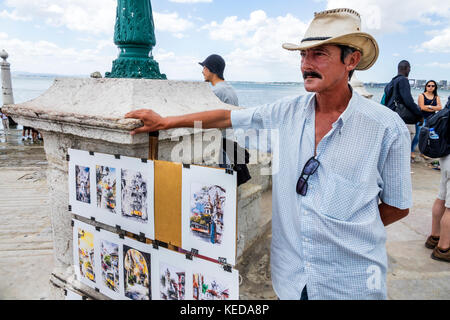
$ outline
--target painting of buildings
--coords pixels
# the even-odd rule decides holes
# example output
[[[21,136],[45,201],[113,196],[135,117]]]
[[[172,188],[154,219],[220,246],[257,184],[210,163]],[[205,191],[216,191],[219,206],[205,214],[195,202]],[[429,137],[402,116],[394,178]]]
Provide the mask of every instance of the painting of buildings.
[[[116,169],[109,167],[96,165],[96,179],[97,201],[97,206],[110,212],[115,213],[116,211]]]
[[[125,296],[133,300],[151,300],[151,280],[150,273],[151,267],[150,254],[135,249],[124,245],[123,251],[124,253],[124,274]]]
[[[91,233],[86,231],[81,228],[78,228],[78,252],[80,273],[82,277],[87,279],[93,282],[96,282],[95,278],[94,265],[94,235]]]
[[[90,204],[91,203],[90,198],[90,171],[89,167],[86,167],[75,165],[75,170],[76,196],[76,200],[82,202]]]
[[[129,219],[143,223],[147,223],[148,221],[147,203],[148,199],[147,186],[147,177],[144,173],[137,171],[123,169],[121,170],[122,210],[122,216]]]
[[[119,292],[119,246],[116,244],[102,239],[101,244],[101,256],[102,278],[103,284],[111,290],[115,292]]]
[[[193,300],[228,300],[230,295],[229,294],[229,288],[221,283],[221,281],[201,273],[193,273]]]
[[[196,237],[212,244],[221,244],[224,227],[224,209],[226,198],[226,191],[223,187],[216,185],[206,186],[195,182],[191,184],[191,196],[190,229],[192,234]]]
[[[185,300],[185,271],[166,264],[161,262],[160,267],[160,298],[163,300]]]

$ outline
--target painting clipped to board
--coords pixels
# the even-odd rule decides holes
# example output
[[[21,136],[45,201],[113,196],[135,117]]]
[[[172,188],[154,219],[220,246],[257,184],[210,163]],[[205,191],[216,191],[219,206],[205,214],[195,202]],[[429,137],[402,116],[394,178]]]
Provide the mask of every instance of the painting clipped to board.
[[[90,225],[77,220],[73,220],[73,246],[74,268],[77,278],[80,282],[114,300],[239,300],[239,278],[238,271],[231,268],[227,272],[220,264],[195,257],[191,261],[182,253],[160,247],[156,249],[150,244],[143,243],[127,237],[121,238],[116,234],[102,229],[97,229]]]
[[[97,221],[113,226],[120,226],[122,230],[128,231],[137,234],[144,234],[146,238],[155,239],[154,222],[154,162],[135,158],[97,153],[91,153],[87,151],[69,149],[69,203],[73,213],[88,218],[93,218]]]
[[[186,250],[197,249],[200,255],[206,256],[214,259],[225,258],[228,264],[234,265],[236,256],[237,187],[236,174],[229,174],[225,170],[198,166],[191,166],[188,168],[183,167],[182,174],[182,247]]]

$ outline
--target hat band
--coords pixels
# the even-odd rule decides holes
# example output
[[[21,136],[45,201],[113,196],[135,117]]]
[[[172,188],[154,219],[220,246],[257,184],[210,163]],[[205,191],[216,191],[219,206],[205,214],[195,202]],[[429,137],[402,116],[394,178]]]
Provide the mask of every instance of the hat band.
[[[306,38],[301,41],[302,43],[308,41],[321,41],[331,39],[331,37],[308,37],[310,38]]]

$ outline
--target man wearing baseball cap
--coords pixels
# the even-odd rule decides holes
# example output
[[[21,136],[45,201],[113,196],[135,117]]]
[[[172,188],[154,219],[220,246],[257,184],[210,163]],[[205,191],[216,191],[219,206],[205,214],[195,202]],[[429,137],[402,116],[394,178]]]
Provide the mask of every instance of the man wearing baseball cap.
[[[280,299],[387,299],[386,281],[387,263],[385,226],[401,219],[407,215],[412,204],[412,190],[409,159],[410,139],[407,127],[398,115],[384,106],[360,96],[348,83],[353,71],[369,69],[377,60],[379,50],[376,40],[370,35],[361,31],[361,18],[353,9],[342,8],[317,12],[299,44],[283,44],[286,50],[301,51],[301,70],[307,94],[294,98],[288,98],[260,107],[229,111],[221,110],[164,118],[149,110],[133,112],[126,116],[141,119],[145,125],[131,133],[164,130],[175,127],[194,127],[194,121],[202,121],[204,128],[278,129],[279,138],[278,173],[273,176],[271,267],[273,288]]]
[[[206,82],[210,82],[213,87],[212,89],[215,94],[222,102],[233,105],[238,106],[238,98],[232,86],[225,81],[223,73],[226,65],[224,60],[221,56],[216,54],[212,54],[206,58],[203,62],[198,62],[203,68],[202,73]]]

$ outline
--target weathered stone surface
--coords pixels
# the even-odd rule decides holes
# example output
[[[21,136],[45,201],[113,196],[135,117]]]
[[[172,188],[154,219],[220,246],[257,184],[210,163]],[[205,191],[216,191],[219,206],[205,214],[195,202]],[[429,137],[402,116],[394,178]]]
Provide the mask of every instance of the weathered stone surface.
[[[141,144],[148,140],[148,135],[142,134],[131,136],[128,132],[142,125],[141,120],[131,119],[125,119],[124,115],[130,111],[141,109],[150,109],[158,113],[162,116],[172,116],[218,109],[234,110],[238,107],[222,103],[214,94],[207,83],[199,82],[173,81],[138,79],[105,79],[84,78],[80,79],[56,79],[53,85],[42,95],[30,101],[19,104],[5,106],[5,111],[15,119],[18,123],[49,132],[59,132],[94,139],[103,140],[120,144]],[[194,129],[175,129],[161,132],[159,139],[163,140],[191,134]]]

